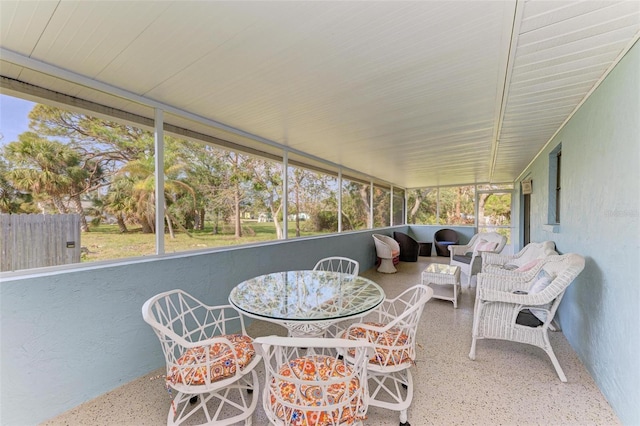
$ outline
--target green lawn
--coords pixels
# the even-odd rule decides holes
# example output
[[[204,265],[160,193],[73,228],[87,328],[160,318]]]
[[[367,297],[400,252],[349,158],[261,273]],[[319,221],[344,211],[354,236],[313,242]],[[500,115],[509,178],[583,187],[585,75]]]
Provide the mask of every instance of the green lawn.
[[[143,234],[140,229],[130,229],[128,233],[120,233],[117,225],[100,225],[91,227],[90,232],[82,233],[81,238],[81,245],[89,251],[82,254],[82,262],[86,262],[134,257],[155,254],[155,234]],[[202,231],[192,231],[189,235],[177,231],[173,240],[169,234],[165,234],[165,253],[170,253],[216,247],[245,244],[276,239],[276,231],[273,223],[244,222],[243,227],[243,237],[235,239],[233,227],[227,226],[223,227],[222,232],[216,235],[212,233],[212,226],[208,226]],[[289,237],[295,237],[295,222],[290,222],[289,227]],[[316,235],[320,233],[302,231],[301,236]]]

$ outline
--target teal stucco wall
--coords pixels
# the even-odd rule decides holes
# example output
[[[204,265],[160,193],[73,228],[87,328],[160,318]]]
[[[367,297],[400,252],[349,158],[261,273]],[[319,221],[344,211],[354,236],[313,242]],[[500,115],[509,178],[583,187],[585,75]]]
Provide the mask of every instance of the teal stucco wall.
[[[160,256],[115,263],[89,264],[73,269],[58,267],[19,273],[0,274],[0,425],[37,424],[163,366],[164,359],[156,336],[142,318],[141,307],[146,300],[156,294],[179,287],[209,305],[227,304],[230,291],[238,283],[246,279],[270,272],[299,269],[312,269],[318,259],[329,256],[347,256],[360,262],[361,271],[374,267],[375,247],[370,230],[336,235],[273,242],[251,246],[229,248],[208,252]],[[407,226],[375,230],[391,236],[394,230],[406,231]]]
[[[560,253],[576,252],[586,256],[586,268],[569,288],[557,314],[565,335],[624,424],[640,424],[640,248],[640,42],[632,48],[548,145],[523,176],[533,180],[533,192],[531,196],[531,241],[554,240]],[[549,155],[560,143],[562,147],[561,188],[561,224],[555,232],[547,225],[549,200]]]

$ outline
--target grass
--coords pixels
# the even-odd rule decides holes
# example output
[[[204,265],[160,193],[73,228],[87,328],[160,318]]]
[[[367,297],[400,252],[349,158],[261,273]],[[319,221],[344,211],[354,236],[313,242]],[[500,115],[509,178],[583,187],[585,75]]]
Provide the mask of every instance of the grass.
[[[135,257],[155,254],[155,235],[142,233],[140,229],[131,229],[126,233],[121,233],[116,225],[102,224],[98,226],[92,226],[90,232],[82,233],[81,238],[81,245],[86,249],[82,255],[82,262],[87,262]],[[213,235],[213,226],[207,226],[203,231],[192,231],[188,234],[180,232],[175,232],[175,238],[171,238],[169,234],[164,235],[165,253],[172,253],[216,247],[238,245],[264,241],[275,240],[277,235],[274,223],[243,222],[243,237],[235,238],[233,226],[224,226],[221,232]],[[289,227],[289,237],[295,237],[295,222],[290,222]],[[319,235],[318,232],[301,231],[301,236]]]

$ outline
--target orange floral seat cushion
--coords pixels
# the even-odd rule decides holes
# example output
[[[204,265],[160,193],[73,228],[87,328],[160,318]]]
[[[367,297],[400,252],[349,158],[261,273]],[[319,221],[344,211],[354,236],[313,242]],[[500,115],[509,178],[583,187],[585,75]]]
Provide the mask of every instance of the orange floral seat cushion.
[[[353,327],[343,333],[342,337],[350,340],[364,339],[373,344],[375,348],[375,355],[370,359],[370,363],[384,366],[389,365],[398,365],[406,362],[413,363],[410,352],[410,347],[408,346],[409,336],[399,329],[394,327],[382,333],[377,331],[369,330],[362,327]],[[378,328],[385,328],[385,324],[370,322],[363,323]],[[352,350],[350,355],[354,355]]]
[[[249,364],[255,355],[252,339],[248,336],[239,334],[216,336],[227,338],[232,344],[232,348],[223,343],[218,343],[208,346],[201,346],[188,349],[177,361],[178,366],[172,366],[166,380],[174,384],[183,383],[187,385],[203,385],[207,383],[207,369],[210,375],[210,382],[218,381],[235,375],[238,368],[242,369]],[[207,347],[209,355],[209,363],[207,363]],[[234,352],[237,359],[237,363],[233,356]]]
[[[307,384],[299,384],[282,379],[278,380],[274,378],[269,389],[272,410],[280,419],[288,419],[293,426],[351,425],[358,420],[362,420],[363,416],[357,414],[362,401],[359,395],[354,395],[360,387],[359,379],[354,378],[329,385]],[[330,378],[347,378],[352,374],[353,370],[341,360],[328,356],[319,355],[307,357],[297,358],[279,368],[279,375],[312,382],[326,381]],[[337,409],[326,411],[305,410],[291,407],[289,404],[312,407],[319,407],[328,404],[345,403],[342,413]]]

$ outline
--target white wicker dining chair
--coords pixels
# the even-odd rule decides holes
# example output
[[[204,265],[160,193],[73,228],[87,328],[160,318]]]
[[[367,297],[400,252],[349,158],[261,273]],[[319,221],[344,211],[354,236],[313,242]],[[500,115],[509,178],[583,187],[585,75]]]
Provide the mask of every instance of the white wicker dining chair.
[[[409,426],[407,412],[412,401],[414,388],[410,368],[415,365],[416,353],[416,337],[419,321],[426,303],[433,295],[433,288],[420,284],[406,290],[394,299],[387,299],[366,318],[367,322],[354,323],[337,335],[346,339],[363,339],[371,343],[375,351],[369,362],[368,369],[370,392],[370,405],[400,412],[400,426]],[[344,353],[345,358],[349,359],[353,354]]]
[[[499,273],[511,270],[523,270],[529,266],[533,267],[536,261],[552,255],[558,255],[555,249],[555,243],[552,241],[544,241],[542,242],[533,242],[528,244],[516,254],[510,255],[491,252],[482,252],[482,272]]]
[[[257,406],[258,392],[252,392],[259,387],[258,378],[255,368],[262,358],[255,352],[252,340],[246,333],[243,317],[231,305],[213,306],[205,305],[184,291],[178,289],[156,295],[145,302],[142,308],[143,318],[153,329],[160,341],[166,360],[166,387],[171,395],[171,388],[177,392],[172,401],[167,418],[167,425],[178,425],[186,421],[190,424],[227,425],[243,421],[249,426],[252,422],[252,414]]]
[[[472,335],[472,343],[469,357],[475,361],[477,340],[484,339],[500,339],[529,344],[543,349],[550,358],[560,380],[566,382],[566,377],[554,353],[548,337],[548,329],[567,288],[585,267],[585,259],[577,254],[571,253],[563,255],[554,255],[546,257],[534,268],[524,273],[513,273],[500,275],[488,273],[479,273],[478,278]]]
[[[374,352],[368,342],[326,338],[300,338],[268,336],[255,339],[256,346],[263,356],[265,368],[265,381],[262,402],[266,415],[272,424],[283,426],[305,426],[360,425],[365,417],[368,407],[368,390],[366,370],[368,365],[368,357]],[[341,359],[336,356],[336,348],[354,354],[349,360]]]
[[[359,262],[349,258],[345,257],[333,256],[334,257],[329,257],[319,260],[313,269],[315,270],[336,272],[354,275],[359,275]]]

